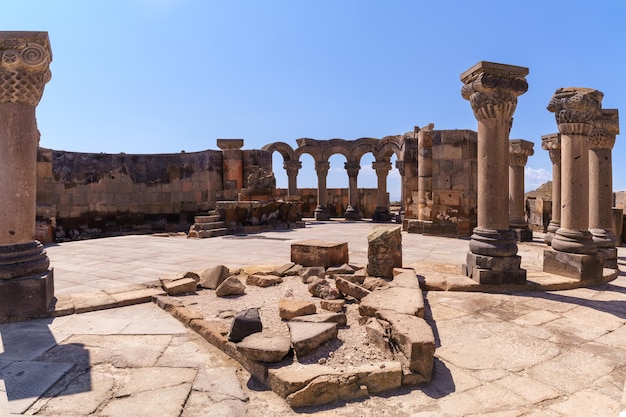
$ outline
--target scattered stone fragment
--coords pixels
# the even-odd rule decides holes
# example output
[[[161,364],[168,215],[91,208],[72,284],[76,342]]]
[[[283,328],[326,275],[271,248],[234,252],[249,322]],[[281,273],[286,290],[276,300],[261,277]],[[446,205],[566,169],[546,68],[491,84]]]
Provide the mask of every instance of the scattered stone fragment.
[[[163,282],[163,288],[167,293],[169,295],[176,295],[188,293],[192,293],[196,291],[197,285],[196,281],[192,278],[183,278],[175,280]]]
[[[298,407],[324,404],[339,400],[352,400],[367,397],[369,393],[366,386],[361,384],[357,376],[353,375],[322,375],[311,382],[303,389],[287,396],[286,401],[292,407]]]
[[[365,275],[347,274],[335,274],[332,278],[337,279],[341,278],[346,280],[355,284],[361,285],[367,277]]]
[[[325,277],[325,267],[315,266],[317,267],[306,267],[302,269],[301,277],[303,283],[309,283],[313,278],[317,278],[322,279]]]
[[[333,300],[340,299],[344,298],[340,291],[336,288],[331,286],[326,286],[328,287],[323,288],[321,292],[320,293],[320,298],[324,299],[325,300]]]
[[[236,313],[231,326],[228,339],[233,342],[237,343],[242,341],[246,337],[254,333],[261,332],[263,328],[258,308],[251,308],[249,309],[243,310]]]
[[[293,262],[289,262],[277,268],[270,274],[275,275],[276,275],[280,277],[286,276],[287,272],[297,265]]]
[[[345,304],[345,300],[341,299],[333,300],[328,299],[324,299],[320,301],[321,307],[321,308],[328,311],[338,313],[336,312],[341,312],[343,309]]]
[[[375,228],[368,236],[368,260],[367,271],[368,275],[378,277],[389,279],[393,279],[393,268],[398,267],[402,267],[402,247],[401,226],[380,226]]]
[[[255,274],[253,275],[249,275],[246,280],[246,284],[249,285],[261,287],[267,287],[275,285],[284,281],[280,276],[276,275],[259,275]]]
[[[222,265],[218,265],[211,268],[206,269],[200,273],[200,279],[198,283],[199,287],[215,290],[224,280],[230,276],[229,270],[226,266]]]
[[[298,264],[296,264],[296,265],[285,272],[284,276],[299,276],[302,274],[303,266]]]
[[[353,297],[358,300],[360,300],[372,292],[364,288],[357,284],[348,281],[342,278],[337,278],[335,282],[338,290],[342,293],[349,296]]]
[[[337,299],[342,298],[341,294],[336,288],[332,287],[328,281],[324,279],[314,278],[308,285],[308,290],[313,296],[318,297],[324,299]]]
[[[326,271],[326,273],[332,277],[337,274],[354,274],[354,270],[351,266],[346,263],[342,264],[343,265],[329,267]]]
[[[302,301],[284,298],[279,301],[279,315],[281,319],[286,320],[290,320],[294,318],[294,317],[312,314],[315,314],[316,310],[316,307],[314,303],[306,301]]]
[[[369,290],[369,291],[373,291],[379,289],[386,288],[390,286],[389,282],[381,278],[371,277],[366,277],[364,281],[362,282],[361,286]]]
[[[338,331],[337,323],[316,323],[289,321],[288,326],[290,331],[292,344],[297,356],[302,357],[308,354],[318,348],[322,344],[337,337]]]
[[[318,313],[309,315],[295,317],[290,321],[297,321],[315,323],[335,323],[341,326],[346,326],[347,322],[346,313]]]
[[[389,286],[396,286],[408,288],[420,288],[420,284],[417,275],[413,269],[398,268],[394,268],[394,275],[393,280],[389,282]]]
[[[265,362],[279,362],[288,354],[291,348],[291,342],[289,338],[284,336],[266,332],[254,333],[244,338],[237,346],[238,351],[244,356],[251,360]]]
[[[383,322],[387,326],[383,326],[380,321],[374,318],[370,318],[365,326],[366,333],[370,342],[377,347],[382,350],[390,350],[389,344],[390,336],[391,333],[390,326],[387,322]]]
[[[363,316],[375,316],[376,312],[380,310],[390,310],[398,313],[423,317],[424,315],[424,302],[422,290],[418,289],[395,287],[391,287],[372,292],[361,300],[359,307],[359,313]]]
[[[222,282],[217,288],[215,294],[220,297],[232,295],[239,295],[244,293],[246,288],[244,284],[237,278],[232,275]]]
[[[191,278],[195,280],[197,284],[198,281],[199,283],[200,277],[201,276],[197,273],[192,271],[186,271],[182,276],[182,278]]]

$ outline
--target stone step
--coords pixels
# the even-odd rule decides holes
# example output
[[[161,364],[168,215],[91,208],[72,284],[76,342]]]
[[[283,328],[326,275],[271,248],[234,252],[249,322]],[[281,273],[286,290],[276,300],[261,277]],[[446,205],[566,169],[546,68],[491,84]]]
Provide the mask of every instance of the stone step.
[[[205,223],[195,223],[193,226],[194,230],[200,231],[203,230],[207,230],[220,229],[225,227],[225,223],[223,222],[207,222]]]
[[[224,236],[228,234],[228,229],[226,228],[216,228],[218,229],[203,230],[199,230],[197,235],[201,238],[208,238],[213,237]]]
[[[194,217],[194,222],[197,223],[208,223],[219,222],[221,217],[217,214],[211,215],[213,214],[208,214],[210,215],[198,215]]]

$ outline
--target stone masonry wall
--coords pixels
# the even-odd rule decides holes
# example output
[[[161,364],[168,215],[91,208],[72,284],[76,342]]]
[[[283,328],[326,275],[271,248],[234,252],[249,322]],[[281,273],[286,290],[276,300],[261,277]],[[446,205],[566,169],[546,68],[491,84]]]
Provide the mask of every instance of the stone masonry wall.
[[[344,217],[344,213],[348,205],[348,189],[328,188],[328,201],[327,206],[332,217]],[[364,219],[371,219],[377,205],[377,189],[363,188],[358,188],[358,200],[359,208]],[[302,204],[302,212],[304,217],[313,217],[315,209],[317,205],[317,189],[313,188],[303,188],[298,190],[298,195],[300,196]],[[278,189],[276,198],[287,198],[287,189]]]

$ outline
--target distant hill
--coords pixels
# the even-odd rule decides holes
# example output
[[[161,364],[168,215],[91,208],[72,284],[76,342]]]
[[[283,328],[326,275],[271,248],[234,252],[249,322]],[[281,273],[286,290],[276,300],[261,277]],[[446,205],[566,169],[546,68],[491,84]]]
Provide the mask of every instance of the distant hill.
[[[541,198],[547,200],[551,200],[552,196],[552,181],[548,181],[537,188],[536,190],[525,193],[525,197]]]

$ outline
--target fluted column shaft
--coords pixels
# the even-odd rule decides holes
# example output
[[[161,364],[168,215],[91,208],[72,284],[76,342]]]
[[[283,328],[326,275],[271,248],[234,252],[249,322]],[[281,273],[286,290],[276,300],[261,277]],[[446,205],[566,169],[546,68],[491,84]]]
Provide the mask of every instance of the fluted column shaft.
[[[561,212],[561,138],[559,133],[556,133],[542,136],[542,149],[549,151],[549,156],[552,163],[552,196],[551,219],[548,226],[547,231],[544,236],[544,242],[550,246],[556,232],[560,226]]]
[[[289,160],[283,162],[283,167],[286,171],[288,178],[288,196],[293,197],[298,196],[297,181],[297,176],[299,171],[302,167],[302,163],[298,160]]]

